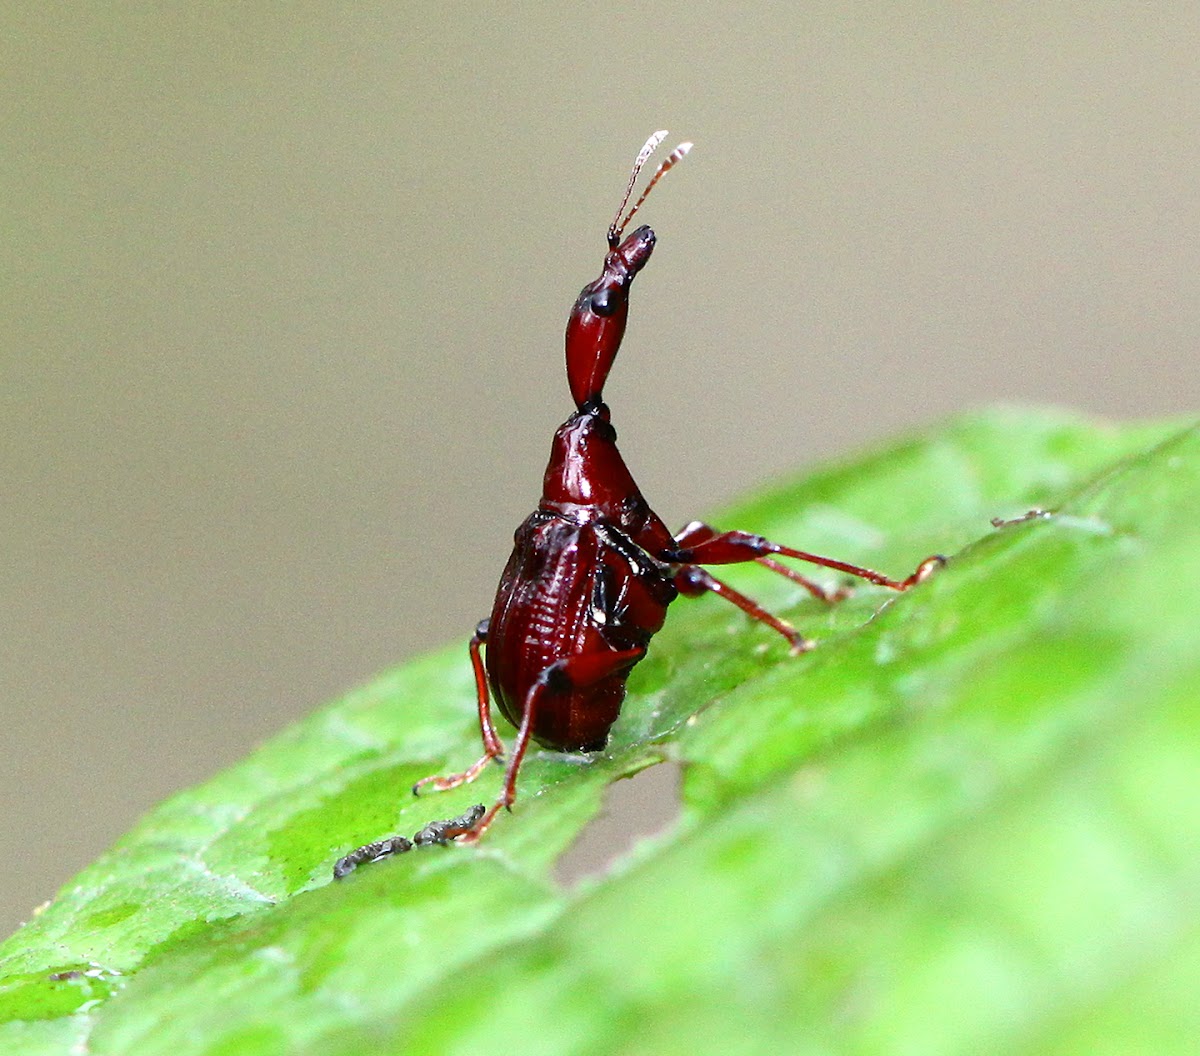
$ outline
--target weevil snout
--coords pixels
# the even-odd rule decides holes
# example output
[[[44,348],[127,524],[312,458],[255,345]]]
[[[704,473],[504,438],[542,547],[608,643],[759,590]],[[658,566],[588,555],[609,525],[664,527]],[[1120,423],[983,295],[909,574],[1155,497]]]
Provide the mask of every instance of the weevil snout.
[[[606,272],[614,264],[628,271],[631,276],[639,272],[651,256],[656,240],[655,232],[647,225],[643,225],[626,237],[620,244],[610,251],[606,260]]]

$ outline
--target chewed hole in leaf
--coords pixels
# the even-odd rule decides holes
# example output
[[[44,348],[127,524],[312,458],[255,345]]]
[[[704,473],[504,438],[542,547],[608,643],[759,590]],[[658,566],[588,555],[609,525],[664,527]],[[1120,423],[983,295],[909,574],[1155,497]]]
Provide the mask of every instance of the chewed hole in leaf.
[[[666,761],[645,768],[628,778],[619,780],[608,786],[601,811],[581,832],[575,841],[558,860],[554,869],[554,877],[561,885],[570,888],[589,878],[602,875],[641,840],[661,835],[675,826],[681,814],[681,768],[677,763]]]

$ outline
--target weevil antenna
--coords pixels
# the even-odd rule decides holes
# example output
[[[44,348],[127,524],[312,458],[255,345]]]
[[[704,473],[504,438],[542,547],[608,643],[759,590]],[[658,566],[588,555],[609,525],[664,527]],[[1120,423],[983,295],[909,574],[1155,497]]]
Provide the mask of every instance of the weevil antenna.
[[[616,233],[618,239],[659,180],[676,164],[685,157],[694,144],[690,142],[685,142],[677,146],[665,160],[660,164],[644,190],[626,216]],[[610,233],[610,244],[615,246],[617,242],[612,242]]]
[[[625,192],[608,231],[608,242],[611,247],[615,247],[618,243],[628,220],[621,222],[621,216],[630,198],[640,172],[646,162],[669,133],[668,130],[659,130],[651,135],[639,152],[634,162]]]

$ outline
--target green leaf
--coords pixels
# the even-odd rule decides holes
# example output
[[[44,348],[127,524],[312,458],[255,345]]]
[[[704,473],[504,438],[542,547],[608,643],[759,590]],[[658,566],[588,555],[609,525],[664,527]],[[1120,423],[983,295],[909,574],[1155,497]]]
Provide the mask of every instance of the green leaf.
[[[478,754],[471,671],[463,644],[400,668],[281,735],[233,769],[162,804],[0,949],[0,1052],[198,1055],[539,1052],[1192,1054],[1200,1021],[1200,628],[1193,595],[1200,582],[1200,431],[1168,425],[1108,427],[1056,412],[999,411],[965,418],[763,494],[713,520],[903,575],[933,550],[951,555],[950,565],[904,596],[868,587],[830,608],[761,568],[730,570],[729,579],[822,641],[819,650],[793,659],[775,635],[715,598],[679,603],[630,683],[630,695],[607,750],[584,762],[543,752],[529,758],[516,807],[478,847],[424,848],[331,881],[332,861],[356,845],[454,814],[498,791],[498,767],[472,787],[414,801],[407,791],[416,778],[463,767]],[[552,865],[598,811],[609,783],[669,758],[683,765],[680,816],[668,833],[638,846],[605,875],[566,891],[553,881]],[[1054,514],[991,528],[1038,505]]]

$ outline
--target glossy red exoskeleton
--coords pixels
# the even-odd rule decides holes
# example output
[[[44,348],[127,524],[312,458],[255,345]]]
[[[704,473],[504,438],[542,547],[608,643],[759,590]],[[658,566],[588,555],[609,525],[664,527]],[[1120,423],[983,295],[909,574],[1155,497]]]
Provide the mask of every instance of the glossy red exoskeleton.
[[[775,560],[785,556],[836,570],[900,592],[920,582],[945,559],[935,555],[923,561],[909,577],[897,581],[871,570],[786,547],[745,531],[720,531],[696,521],[674,536],[645,500],[619,452],[602,390],[625,332],[631,284],[652,255],[656,234],[646,225],[623,237],[624,230],[659,178],[685,155],[692,144],[682,144],[666,158],[628,214],[622,217],[641,168],[667,134],[656,131],[637,156],[623,200],[608,231],[608,248],[600,276],[583,288],[569,316],[566,331],[567,375],[576,410],[555,433],[539,508],[518,528],[490,617],[480,623],[470,642],[484,755],[462,773],[425,778],[413,788],[449,789],[475,779],[490,761],[502,759],[504,749],[490,716],[489,688],[504,715],[518,730],[499,799],[461,839],[478,840],[501,809],[514,803],[518,771],[531,739],[551,749],[586,751],[602,748],[620,711],[631,669],[644,657],[674,598],[714,592],[785,637],[795,653],[812,645],[791,626],[708,573],[702,566],[755,562],[791,579],[823,601],[841,597]]]

